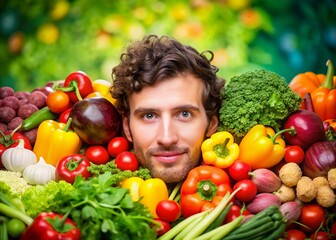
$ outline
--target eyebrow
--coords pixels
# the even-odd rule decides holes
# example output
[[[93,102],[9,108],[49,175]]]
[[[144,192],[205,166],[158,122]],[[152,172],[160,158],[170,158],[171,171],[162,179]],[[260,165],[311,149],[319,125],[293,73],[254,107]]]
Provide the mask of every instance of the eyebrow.
[[[174,108],[172,109],[177,110],[186,110],[184,109],[195,111],[200,112],[200,111],[199,107],[193,106],[195,105],[187,104],[185,105],[181,105]],[[136,109],[135,108],[134,113],[135,115],[139,113],[148,112],[154,112],[158,110],[155,108],[148,108],[144,107],[140,107]]]

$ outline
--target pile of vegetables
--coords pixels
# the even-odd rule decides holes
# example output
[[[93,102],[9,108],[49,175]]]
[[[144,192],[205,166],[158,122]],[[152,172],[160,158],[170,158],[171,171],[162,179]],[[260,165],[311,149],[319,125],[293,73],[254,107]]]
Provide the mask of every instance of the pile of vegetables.
[[[62,81],[52,82],[33,92],[44,92],[45,96],[38,101],[39,107],[18,120],[19,108],[9,104],[8,97],[14,98],[18,95],[28,95],[34,93],[17,93],[7,87],[0,89],[1,107],[12,108],[16,115],[3,114],[0,118],[1,123],[0,150],[1,165],[0,176],[0,238],[45,239],[47,233],[57,237],[67,236],[71,239],[203,239],[290,239],[294,236],[315,239],[328,239],[336,236],[336,123],[336,116],[320,114],[325,105],[334,106],[327,102],[323,103],[316,96],[318,91],[334,96],[335,80],[332,61],[327,61],[328,71],[326,75],[318,74],[319,84],[313,88],[305,88],[295,83],[297,76],[288,86],[280,75],[264,70],[249,72],[232,78],[223,89],[224,98],[220,112],[220,129],[201,144],[203,164],[191,170],[186,178],[174,186],[168,186],[160,179],[151,177],[149,170],[140,166],[129,142],[120,134],[121,117],[114,107],[114,101],[109,94],[110,82],[103,80],[92,81],[84,72],[73,72]],[[23,106],[34,103],[28,99],[21,101]],[[43,226],[43,231],[36,231]]]

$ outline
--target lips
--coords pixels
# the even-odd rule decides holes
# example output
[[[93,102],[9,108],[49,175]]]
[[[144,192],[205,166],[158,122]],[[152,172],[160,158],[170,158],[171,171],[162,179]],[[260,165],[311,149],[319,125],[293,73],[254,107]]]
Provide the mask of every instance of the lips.
[[[171,163],[175,162],[179,160],[183,154],[184,153],[176,152],[159,152],[161,153],[156,153],[153,155],[157,161],[165,163]]]

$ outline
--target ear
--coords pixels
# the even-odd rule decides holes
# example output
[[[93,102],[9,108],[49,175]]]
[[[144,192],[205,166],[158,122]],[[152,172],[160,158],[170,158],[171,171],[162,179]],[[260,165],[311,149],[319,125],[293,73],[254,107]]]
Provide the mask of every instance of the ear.
[[[129,124],[129,119],[125,116],[122,117],[123,130],[125,135],[129,142],[133,142],[132,137],[132,136]]]
[[[211,135],[215,133],[217,130],[218,125],[219,121],[217,116],[213,116],[210,121],[209,124],[208,129],[206,135],[207,137],[211,137]]]

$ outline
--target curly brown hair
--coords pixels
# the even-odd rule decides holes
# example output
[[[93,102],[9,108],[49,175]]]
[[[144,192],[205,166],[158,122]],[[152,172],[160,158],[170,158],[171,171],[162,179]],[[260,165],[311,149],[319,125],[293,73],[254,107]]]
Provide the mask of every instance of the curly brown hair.
[[[221,104],[221,90],[224,85],[224,79],[217,77],[218,68],[210,64],[214,54],[210,51],[200,53],[192,47],[182,44],[176,40],[167,36],[147,35],[142,40],[134,43],[128,47],[126,52],[120,56],[121,63],[112,69],[112,79],[113,83],[110,92],[113,98],[116,99],[116,106],[121,114],[128,116],[130,111],[128,98],[133,93],[141,91],[144,87],[153,85],[159,81],[178,76],[185,73],[189,73],[203,81],[205,87],[203,94],[203,104],[209,120],[213,115],[217,115]],[[206,53],[210,55],[209,60],[206,56]]]

